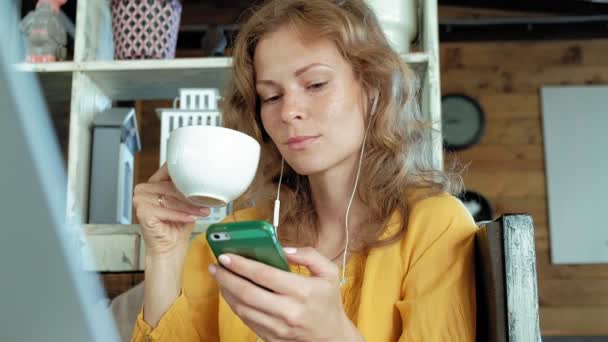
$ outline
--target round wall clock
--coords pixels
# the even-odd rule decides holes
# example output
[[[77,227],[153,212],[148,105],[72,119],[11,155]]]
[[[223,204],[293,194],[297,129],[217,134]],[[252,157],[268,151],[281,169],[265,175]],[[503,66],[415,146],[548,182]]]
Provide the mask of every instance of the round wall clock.
[[[473,99],[465,95],[456,94],[442,96],[442,130],[444,145],[445,148],[452,151],[465,149],[475,144],[479,143],[485,129],[485,116],[479,104]]]

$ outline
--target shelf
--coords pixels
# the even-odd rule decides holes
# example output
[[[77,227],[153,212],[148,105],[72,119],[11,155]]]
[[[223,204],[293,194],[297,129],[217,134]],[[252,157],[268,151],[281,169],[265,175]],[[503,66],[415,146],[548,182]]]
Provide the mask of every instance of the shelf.
[[[60,100],[69,100],[71,96],[72,74],[76,68],[76,64],[73,62],[54,62],[52,63],[20,63],[15,65],[15,69],[18,71],[27,72],[33,72],[37,74],[46,99],[47,101]]]
[[[113,100],[141,100],[170,99],[178,96],[179,88],[222,88],[228,83],[232,61],[231,57],[210,57],[206,58],[189,58],[166,60],[130,60],[83,62],[65,62],[42,64],[17,64],[17,69],[21,71],[36,72],[40,77],[45,93],[53,98],[69,98],[72,79],[71,72],[83,72],[109,98]],[[422,78],[426,71],[429,58],[425,53],[416,52],[407,54],[402,57]]]
[[[145,245],[140,233],[140,225],[100,224],[83,224],[84,235],[86,239],[81,250],[84,262],[84,267],[87,271],[110,272],[143,271],[144,269]],[[197,224],[191,238],[192,239],[205,230],[208,225],[204,224]],[[85,247],[90,251],[92,259],[85,258]]]
[[[144,100],[157,99],[170,99],[179,95],[179,88],[221,88],[228,82],[232,60],[228,57],[211,57],[209,58],[196,58],[165,60],[138,60],[80,63],[79,71],[83,72],[110,98],[114,100],[129,100],[140,99]]]
[[[138,225],[85,225],[84,228],[86,240],[82,250],[84,263],[84,268],[89,271],[109,271],[113,272],[136,271],[141,268],[140,255],[140,251],[142,243]],[[88,249],[92,255],[92,260],[84,258],[85,247]]]
[[[43,73],[69,73],[76,70],[76,63],[69,61],[65,61],[63,62],[35,63],[21,63],[15,64],[15,68],[19,71],[23,71]]]
[[[227,83],[232,62],[230,57],[212,57],[208,58],[195,58],[164,60],[132,60],[110,61],[80,62],[61,62],[41,64],[20,63],[15,66],[17,71],[37,73],[42,86],[48,99],[69,99],[71,95],[72,73],[77,72],[85,73],[107,97],[113,100],[156,99],[169,99],[177,96],[180,88],[192,87],[199,88],[221,88]]]

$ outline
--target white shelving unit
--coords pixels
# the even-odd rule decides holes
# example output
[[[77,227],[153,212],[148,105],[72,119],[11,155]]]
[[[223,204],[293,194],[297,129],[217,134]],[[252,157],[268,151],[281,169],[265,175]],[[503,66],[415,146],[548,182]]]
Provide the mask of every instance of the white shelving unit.
[[[87,267],[99,271],[133,271],[143,269],[142,258],[144,247],[137,225],[93,225],[83,223],[87,212],[89,181],[89,167],[91,140],[91,125],[95,115],[110,107],[115,100],[156,99],[170,99],[177,96],[179,88],[194,87],[199,88],[222,88],[227,82],[232,62],[230,57],[196,58],[160,60],[114,61],[111,31],[111,17],[107,0],[78,1],[74,61],[49,64],[30,64],[24,63],[16,65],[17,70],[37,73],[46,96],[53,99],[67,100],[71,98],[69,141],[67,218],[81,224],[88,237],[88,244],[93,251],[96,264]],[[436,0],[420,0],[419,23],[421,52],[408,53],[402,57],[420,74],[422,87],[422,107],[435,123],[434,149],[433,158],[437,168],[442,168],[443,163],[440,131],[441,127],[438,41]]]

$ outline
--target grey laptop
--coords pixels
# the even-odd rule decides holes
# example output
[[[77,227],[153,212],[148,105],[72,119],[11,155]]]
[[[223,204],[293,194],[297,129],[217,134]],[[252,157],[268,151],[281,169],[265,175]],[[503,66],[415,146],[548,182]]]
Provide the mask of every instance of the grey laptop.
[[[118,341],[118,335],[112,318],[106,306],[107,299],[96,274],[83,271],[80,244],[83,238],[79,228],[66,222],[66,175],[59,149],[39,87],[34,75],[13,72],[13,65],[22,50],[22,45],[17,33],[18,18],[14,1],[0,1],[0,31],[5,40],[0,52],[0,256],[0,341]]]

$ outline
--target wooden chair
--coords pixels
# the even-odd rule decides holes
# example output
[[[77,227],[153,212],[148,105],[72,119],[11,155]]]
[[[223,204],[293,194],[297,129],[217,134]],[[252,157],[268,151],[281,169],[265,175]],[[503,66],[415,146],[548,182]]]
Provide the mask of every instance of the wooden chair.
[[[477,341],[506,342],[524,342],[541,341],[539,323],[539,316],[536,267],[533,220],[529,215],[509,214],[502,216],[496,220],[479,223],[479,230],[476,234],[476,261],[478,310],[477,315]]]

